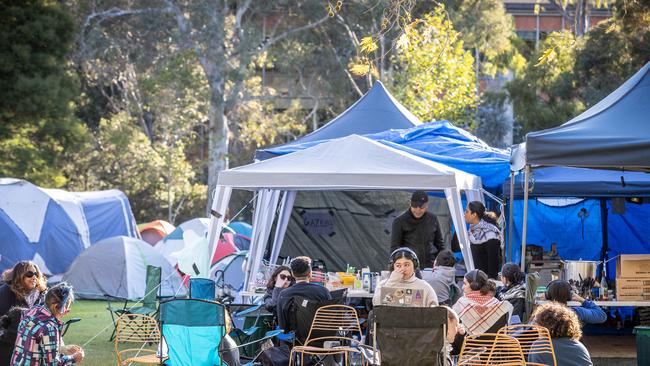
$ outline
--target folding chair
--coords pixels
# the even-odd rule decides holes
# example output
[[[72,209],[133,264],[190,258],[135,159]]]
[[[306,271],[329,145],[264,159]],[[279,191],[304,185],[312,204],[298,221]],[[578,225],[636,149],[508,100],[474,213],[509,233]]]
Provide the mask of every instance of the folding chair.
[[[216,284],[214,280],[203,278],[190,278],[189,283],[189,297],[193,299],[199,299],[208,300],[212,301],[215,300],[216,288]]]
[[[461,351],[457,365],[460,366],[489,366],[493,365],[508,366],[522,366],[526,365],[525,359],[520,344],[515,338],[503,334],[487,333],[480,335],[468,335],[465,339]]]
[[[160,303],[160,320],[162,336],[168,347],[169,364],[175,365],[212,366],[225,364],[220,353],[231,349],[220,350],[220,345],[226,335],[227,316],[224,305],[216,302],[197,299],[171,299]],[[234,348],[241,348],[249,344],[242,344]],[[268,338],[268,337],[255,341],[260,342]],[[252,364],[253,360],[248,364]]]
[[[360,353],[359,349],[346,346],[354,341],[351,334],[358,334],[360,338],[362,334],[359,321],[355,308],[349,306],[337,304],[335,305],[329,305],[318,308],[315,314],[308,334],[305,341],[304,346],[296,346],[292,349],[289,361],[289,366],[293,365],[294,357],[300,354],[301,358],[300,365],[304,365],[304,355],[323,357],[337,355],[341,355],[347,358],[350,352]],[[320,346],[326,341],[331,341],[338,342],[340,346],[329,348],[324,348]]]
[[[116,322],[119,317],[124,314],[138,314],[154,316],[157,314],[157,300],[160,294],[160,289],[162,269],[159,267],[148,265],[146,269],[146,279],[145,294],[141,301],[143,305],[134,307],[128,308],[128,299],[124,299],[124,302],[122,308],[117,308],[112,305],[111,298],[114,300],[118,298],[107,295],[107,309],[110,313],[114,328],[109,340],[109,341],[113,341],[115,335],[117,323]]]
[[[498,331],[498,334],[508,335],[518,340],[520,344],[525,357],[528,359],[528,356],[532,354],[547,354],[552,360],[553,366],[557,366],[557,363],[551,338],[548,329],[534,324],[520,324],[516,325],[509,325],[502,328]],[[537,363],[526,362],[527,365],[541,365]]]
[[[373,309],[372,326],[373,354],[377,354],[377,347],[381,353],[381,366],[431,365],[445,365],[446,345],[447,311],[445,307],[430,307],[426,308],[412,307],[378,306]]]
[[[127,365],[133,363],[158,364],[161,362],[161,358],[156,354],[157,350],[149,348],[151,345],[158,346],[161,340],[160,332],[157,321],[150,316],[138,314],[124,314],[117,319],[116,334],[114,341],[114,347],[118,365]],[[120,344],[138,344],[138,348],[121,349]],[[165,356],[162,361],[167,358]]]
[[[289,299],[286,306],[284,319],[286,320],[284,325],[281,321],[280,326],[283,330],[292,332],[292,336],[284,340],[291,341],[293,344],[304,345],[311,330],[311,326],[317,310],[322,307],[330,305],[340,305],[345,298],[338,298],[322,302],[313,301],[303,297],[296,296]]]

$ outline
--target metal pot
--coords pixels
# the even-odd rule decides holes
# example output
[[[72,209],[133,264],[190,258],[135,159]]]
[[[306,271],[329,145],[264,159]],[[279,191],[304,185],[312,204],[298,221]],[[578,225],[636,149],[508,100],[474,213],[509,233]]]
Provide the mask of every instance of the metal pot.
[[[589,279],[587,278],[596,279],[596,270],[599,262],[595,261],[564,261],[564,279],[568,281],[569,280],[579,281]]]

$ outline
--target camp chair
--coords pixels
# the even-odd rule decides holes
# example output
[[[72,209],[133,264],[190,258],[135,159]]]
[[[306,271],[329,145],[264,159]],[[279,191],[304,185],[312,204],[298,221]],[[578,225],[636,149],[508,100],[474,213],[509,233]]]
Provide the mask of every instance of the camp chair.
[[[377,348],[381,351],[381,366],[428,365],[445,365],[446,341],[447,311],[445,307],[410,307],[378,306],[373,309],[372,322],[373,353],[376,354]]]
[[[107,309],[110,313],[114,328],[109,340],[112,342],[115,336],[117,323],[116,322],[117,318],[124,314],[138,314],[155,316],[157,312],[157,300],[160,294],[161,275],[162,271],[160,267],[148,265],[146,269],[146,281],[145,294],[141,301],[143,305],[128,308],[128,299],[125,299],[122,308],[117,308],[112,305],[111,300],[112,298],[114,302],[117,298],[107,295]]]
[[[285,340],[290,341],[295,345],[304,345],[310,333],[313,320],[317,310],[321,307],[329,305],[336,305],[341,304],[344,299],[338,298],[322,302],[315,301],[299,296],[293,296],[287,303],[284,317],[286,324],[280,324],[280,326],[285,332],[289,331],[292,336]]]
[[[553,366],[557,366],[557,363],[552,342],[548,329],[532,324],[518,324],[516,325],[509,325],[502,328],[498,331],[498,334],[508,335],[518,340],[520,344],[525,357],[528,359],[528,356],[532,354],[549,354],[552,358],[553,362]],[[538,365],[540,364],[527,362],[527,365]]]
[[[216,302],[197,299],[171,299],[160,303],[160,319],[162,335],[168,347],[169,364],[176,365],[211,366],[225,364],[222,359],[219,346],[226,334],[226,316],[225,306]],[[275,333],[272,333],[254,342],[260,342],[272,337]],[[248,346],[250,344],[240,344],[236,348]],[[248,364],[251,365],[255,358]],[[231,349],[221,350],[226,351]]]
[[[485,333],[479,336],[475,335],[469,335],[465,338],[457,365],[460,366],[486,366],[490,365],[511,366],[524,366],[526,363],[520,344],[515,338],[503,334]]]
[[[327,356],[340,355],[347,357],[350,352],[360,353],[359,349],[343,345],[354,342],[352,334],[362,335],[356,310],[352,307],[344,305],[337,304],[319,307],[315,314],[305,341],[304,346],[296,346],[292,349],[289,361],[289,366],[293,365],[294,357],[300,354],[300,365],[304,365],[304,355],[323,357]],[[329,348],[322,348],[321,345],[326,341],[332,341],[339,342],[340,346]]]
[[[190,278],[189,283],[189,297],[193,299],[215,300],[216,286],[216,282],[210,279],[200,278]]]
[[[144,348],[151,345],[158,346],[161,340],[160,332],[157,321],[152,317],[146,315],[136,314],[123,314],[117,319],[116,332],[114,343],[114,347],[118,366],[134,363],[157,364],[161,363],[161,358],[156,355],[156,349]],[[125,344],[138,344],[138,348],[121,349],[120,345]]]

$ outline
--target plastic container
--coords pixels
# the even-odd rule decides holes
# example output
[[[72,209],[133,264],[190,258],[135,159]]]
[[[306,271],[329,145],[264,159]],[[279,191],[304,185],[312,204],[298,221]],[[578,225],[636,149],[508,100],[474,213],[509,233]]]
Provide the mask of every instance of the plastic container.
[[[637,365],[642,366],[650,365],[650,327],[646,326],[636,326],[633,331],[636,336],[637,361]]]

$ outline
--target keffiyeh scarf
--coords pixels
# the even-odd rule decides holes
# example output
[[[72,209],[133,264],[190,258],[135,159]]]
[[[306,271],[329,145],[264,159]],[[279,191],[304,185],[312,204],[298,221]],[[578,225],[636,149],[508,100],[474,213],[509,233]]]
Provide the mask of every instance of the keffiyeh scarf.
[[[482,244],[492,239],[497,239],[503,243],[501,231],[494,225],[483,220],[480,220],[478,224],[470,225],[469,234],[469,239],[471,244]]]
[[[453,308],[458,314],[461,321],[470,334],[481,334],[486,332],[505,314],[511,313],[513,308],[509,302],[505,301],[500,301],[491,294],[482,295],[479,291],[472,291],[459,299]]]

